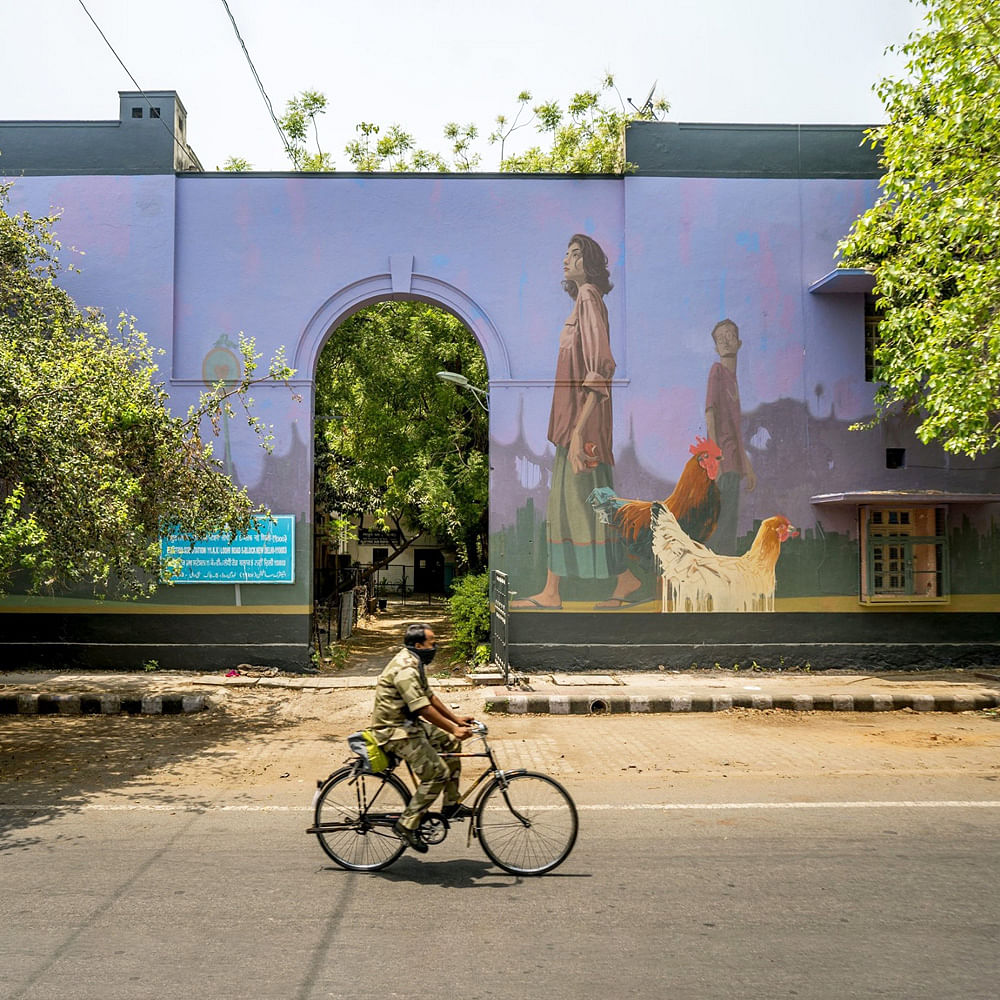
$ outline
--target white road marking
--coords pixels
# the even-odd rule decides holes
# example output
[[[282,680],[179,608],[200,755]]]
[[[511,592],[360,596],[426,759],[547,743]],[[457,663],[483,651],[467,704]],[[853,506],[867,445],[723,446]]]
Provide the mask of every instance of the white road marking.
[[[902,800],[896,801],[759,802],[590,804],[577,805],[578,812],[625,811],[700,811],[829,809],[1000,808],[1000,801],[982,800]],[[49,812],[58,811],[204,813],[213,812],[282,813],[312,812],[312,806],[245,805],[182,803],[172,804],[130,802],[119,804],[112,803],[0,804],[0,812]]]

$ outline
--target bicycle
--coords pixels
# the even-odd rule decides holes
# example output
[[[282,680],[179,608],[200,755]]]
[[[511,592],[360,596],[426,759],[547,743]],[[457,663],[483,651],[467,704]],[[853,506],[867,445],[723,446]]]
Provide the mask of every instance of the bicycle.
[[[523,769],[501,770],[486,739],[488,728],[477,721],[472,738],[482,740],[481,752],[441,753],[441,757],[480,758],[488,760],[488,767],[460,796],[459,803],[474,795],[467,843],[476,838],[489,858],[504,871],[515,875],[532,876],[546,874],[565,860],[574,846],[578,829],[577,809],[568,791],[550,776]],[[372,774],[366,758],[359,757],[318,782],[314,798],[314,824],[305,832],[316,835],[323,850],[337,865],[350,871],[373,872],[387,868],[404,853],[406,846],[391,829],[410,801],[411,790],[395,772],[400,760],[391,756],[388,768]],[[418,831],[426,844],[440,844],[447,836],[451,825],[440,812],[426,812]]]

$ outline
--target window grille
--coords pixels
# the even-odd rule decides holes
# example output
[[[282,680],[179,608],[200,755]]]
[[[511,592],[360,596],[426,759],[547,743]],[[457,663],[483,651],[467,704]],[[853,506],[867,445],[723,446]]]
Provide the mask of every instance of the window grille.
[[[861,600],[865,603],[885,603],[942,602],[948,599],[948,546],[946,528],[946,507],[920,506],[908,508],[884,507],[861,507],[861,530],[863,554]]]
[[[864,318],[865,338],[865,349],[864,358],[866,382],[873,382],[877,381],[875,353],[879,338],[879,328],[883,315],[877,308],[875,304],[875,297],[871,295],[865,295],[865,314]]]

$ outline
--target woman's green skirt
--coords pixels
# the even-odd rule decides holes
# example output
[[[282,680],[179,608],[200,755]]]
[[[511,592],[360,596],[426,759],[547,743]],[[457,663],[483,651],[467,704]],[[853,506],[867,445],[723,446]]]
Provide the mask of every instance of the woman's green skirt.
[[[591,579],[606,579],[616,577],[624,568],[621,536],[613,527],[600,521],[596,511],[586,500],[597,487],[612,487],[612,468],[603,463],[577,474],[572,470],[565,447],[557,446],[547,510],[549,569],[558,576]]]

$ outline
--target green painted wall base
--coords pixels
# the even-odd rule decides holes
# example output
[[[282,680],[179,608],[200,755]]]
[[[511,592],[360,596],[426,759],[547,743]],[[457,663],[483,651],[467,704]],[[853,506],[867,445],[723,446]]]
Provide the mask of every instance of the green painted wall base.
[[[897,670],[1000,665],[1000,613],[881,613],[639,614],[552,614],[516,611],[510,618],[509,661],[513,668],[526,671],[547,670],[562,671],[688,669],[752,669],[754,665],[768,669],[830,669]]]
[[[209,671],[232,668],[244,664],[301,672],[309,667],[309,615],[269,614],[64,614],[50,613],[6,613],[0,616],[3,633],[0,657],[4,669],[78,669],[134,670],[153,660],[159,669]]]

